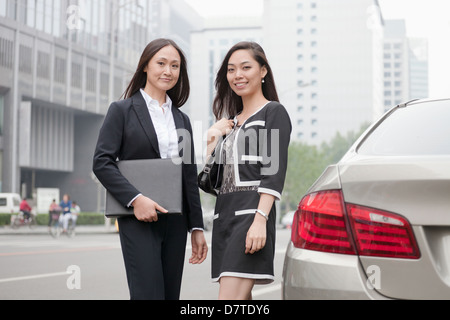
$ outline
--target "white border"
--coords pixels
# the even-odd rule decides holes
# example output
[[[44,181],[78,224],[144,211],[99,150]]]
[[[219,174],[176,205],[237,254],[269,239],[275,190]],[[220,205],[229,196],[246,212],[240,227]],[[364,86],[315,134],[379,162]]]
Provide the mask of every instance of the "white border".
[[[267,274],[254,274],[250,273],[230,272],[223,272],[216,278],[211,278],[212,282],[218,282],[221,277],[232,277],[245,278],[257,280],[266,280],[267,284],[272,282],[275,280],[275,276]]]

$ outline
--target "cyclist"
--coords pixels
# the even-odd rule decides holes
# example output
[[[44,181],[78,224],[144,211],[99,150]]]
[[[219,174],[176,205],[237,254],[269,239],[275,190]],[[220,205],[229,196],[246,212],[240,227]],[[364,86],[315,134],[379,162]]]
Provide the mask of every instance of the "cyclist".
[[[30,218],[31,214],[32,207],[31,209],[31,207],[26,200],[24,197],[20,204],[19,210],[23,213],[25,221],[26,221]]]

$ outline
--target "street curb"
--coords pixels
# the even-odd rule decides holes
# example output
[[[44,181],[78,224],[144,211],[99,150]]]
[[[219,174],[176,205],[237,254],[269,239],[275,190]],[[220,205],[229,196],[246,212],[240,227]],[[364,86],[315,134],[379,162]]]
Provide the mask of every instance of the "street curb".
[[[18,228],[19,229],[14,229],[9,226],[0,226],[0,236],[3,235],[49,235],[48,226],[37,226],[32,229],[27,226],[23,226]],[[116,234],[118,233],[114,225],[109,226],[101,225],[87,226],[81,225],[76,227],[75,234]]]

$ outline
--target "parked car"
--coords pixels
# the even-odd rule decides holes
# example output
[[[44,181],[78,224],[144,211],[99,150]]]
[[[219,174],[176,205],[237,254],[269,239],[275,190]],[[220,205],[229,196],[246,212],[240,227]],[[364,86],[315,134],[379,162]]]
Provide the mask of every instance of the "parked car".
[[[8,213],[12,214],[15,213],[19,213],[21,199],[19,194],[15,193],[0,193],[0,213]]]
[[[366,131],[350,149],[338,164],[328,167],[301,201],[294,217],[291,240],[286,253],[283,271],[283,299],[450,299],[450,99],[413,101],[394,107]]]

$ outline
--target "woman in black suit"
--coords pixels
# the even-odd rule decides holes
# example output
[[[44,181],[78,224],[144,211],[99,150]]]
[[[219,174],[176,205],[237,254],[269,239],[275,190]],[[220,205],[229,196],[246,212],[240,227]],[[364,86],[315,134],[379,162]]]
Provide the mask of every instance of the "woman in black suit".
[[[197,169],[194,160],[195,155],[192,142],[180,133],[187,131],[192,137],[192,130],[189,117],[178,109],[187,101],[190,90],[185,57],[175,42],[167,39],[157,39],[148,44],[142,55],[136,72],[124,94],[125,99],[111,104],[99,134],[93,162],[93,171],[106,189],[125,207],[133,207],[134,215],[118,219],[120,236],[131,299],[179,299],[186,244],[187,231],[191,231],[192,251],[190,263],[197,264],[206,260],[207,247],[203,232],[203,221],[197,181]],[[122,176],[117,166],[116,160],[170,158],[179,156],[183,158],[183,216],[159,214],[155,211],[166,212],[168,211],[151,199],[143,195]]]

